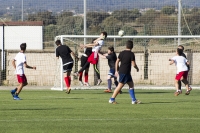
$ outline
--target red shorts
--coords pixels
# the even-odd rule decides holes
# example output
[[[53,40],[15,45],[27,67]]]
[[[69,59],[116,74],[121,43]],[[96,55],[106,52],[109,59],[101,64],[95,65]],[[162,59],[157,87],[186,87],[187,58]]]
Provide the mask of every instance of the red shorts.
[[[23,74],[17,74],[17,78],[19,83],[27,83],[27,80],[25,75]]]
[[[183,77],[185,79],[187,79],[188,73],[188,71],[181,71],[183,72],[179,72],[176,76],[175,79],[178,80],[179,80]]]
[[[89,56],[87,61],[92,64],[97,64],[99,59],[98,53],[92,52],[93,53]],[[95,55],[96,53],[96,57],[95,59]]]

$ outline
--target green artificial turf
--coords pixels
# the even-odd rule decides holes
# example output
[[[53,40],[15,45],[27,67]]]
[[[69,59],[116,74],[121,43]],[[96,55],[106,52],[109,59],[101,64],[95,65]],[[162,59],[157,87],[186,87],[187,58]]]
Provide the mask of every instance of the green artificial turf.
[[[113,93],[103,93],[103,90],[72,90],[70,95],[60,91],[42,90],[23,90],[19,96],[24,100],[17,101],[13,100],[9,90],[2,90],[0,93],[0,133],[190,133],[199,133],[200,121],[200,90],[193,90],[190,95],[186,96],[184,93],[176,97],[173,95],[174,91],[172,90],[135,90],[137,99],[141,100],[144,103],[136,105],[132,105],[128,90],[123,90],[123,94],[117,95],[116,101],[120,104],[109,104],[108,101],[112,94]]]

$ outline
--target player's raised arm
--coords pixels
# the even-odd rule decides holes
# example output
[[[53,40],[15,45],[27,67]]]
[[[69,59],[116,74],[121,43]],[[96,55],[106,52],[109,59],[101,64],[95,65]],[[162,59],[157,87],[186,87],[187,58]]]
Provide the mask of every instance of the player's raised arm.
[[[80,47],[83,48],[91,48],[98,45],[98,43],[91,43],[84,45],[85,44],[80,44]]]
[[[77,55],[76,56],[72,50],[70,54],[71,54],[74,58],[79,59]]]
[[[98,53],[98,54],[101,58],[106,59],[106,56],[104,54]]]

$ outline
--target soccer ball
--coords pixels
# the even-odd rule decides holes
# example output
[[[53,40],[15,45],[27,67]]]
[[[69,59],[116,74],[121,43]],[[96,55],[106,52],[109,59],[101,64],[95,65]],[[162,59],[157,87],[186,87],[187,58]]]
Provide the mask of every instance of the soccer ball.
[[[118,33],[118,35],[122,37],[123,35],[124,37],[124,31],[122,30],[121,29]]]

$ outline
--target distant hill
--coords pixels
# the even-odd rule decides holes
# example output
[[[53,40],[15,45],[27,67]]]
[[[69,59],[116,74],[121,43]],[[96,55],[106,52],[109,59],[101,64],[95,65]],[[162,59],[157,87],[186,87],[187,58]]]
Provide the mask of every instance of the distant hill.
[[[89,10],[102,11],[110,11],[122,9],[126,9],[139,8],[137,9],[146,8],[150,8],[161,9],[163,6],[168,5],[172,5],[177,6],[178,4],[178,0],[87,0],[87,9]],[[37,11],[42,10],[50,10],[54,12],[64,10],[76,10],[76,12],[83,12],[83,1],[85,0],[24,0],[24,9],[33,9]],[[0,10],[5,9],[8,7],[12,7],[13,6],[17,11],[17,9],[21,10],[21,4],[22,0],[0,0]],[[183,7],[190,7],[188,8],[196,7],[200,7],[200,3],[199,0],[182,0],[182,3]]]

